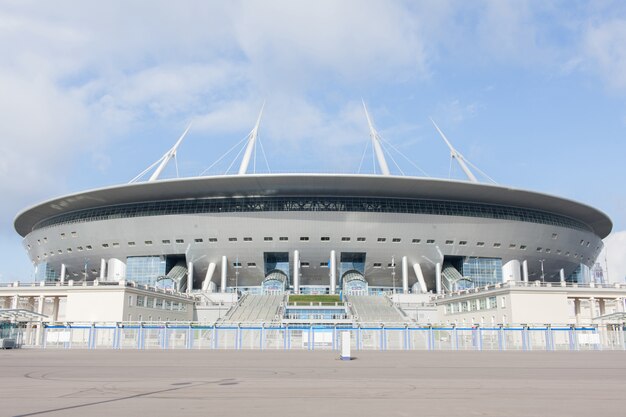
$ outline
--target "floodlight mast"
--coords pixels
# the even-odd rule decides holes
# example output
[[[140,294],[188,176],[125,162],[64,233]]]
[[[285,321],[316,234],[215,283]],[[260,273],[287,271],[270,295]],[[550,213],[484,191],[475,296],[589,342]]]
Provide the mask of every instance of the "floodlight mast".
[[[433,119],[431,117],[431,121],[442,138],[450,150],[452,159],[455,159],[470,181],[471,182],[478,183],[477,179],[466,164],[465,159],[462,154],[461,154],[453,147],[444,134],[440,129]]]
[[[157,180],[160,175],[171,159],[176,157],[176,153],[179,146],[187,134],[191,126],[190,123],[186,129],[172,148],[165,153],[160,159],[161,163],[155,171],[151,176],[148,181],[151,182]]]
[[[370,135],[372,140],[372,144],[377,160],[382,175],[389,176],[390,172],[380,143],[380,137],[378,133],[375,129],[372,122],[368,112],[364,101],[362,101],[370,132]]]
[[[257,137],[261,119],[265,103],[264,101],[261,109],[255,126],[248,136],[248,142],[240,167],[238,173],[240,175],[246,174],[251,157],[253,151],[255,147]]]

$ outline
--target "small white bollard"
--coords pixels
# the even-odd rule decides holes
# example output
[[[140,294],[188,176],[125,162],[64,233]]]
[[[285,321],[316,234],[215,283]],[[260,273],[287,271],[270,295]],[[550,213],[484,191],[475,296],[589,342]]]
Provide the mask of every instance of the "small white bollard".
[[[351,346],[350,347],[351,340],[351,336],[349,331],[344,331],[342,332],[341,333],[341,354],[340,359],[343,360],[352,360],[350,352]]]

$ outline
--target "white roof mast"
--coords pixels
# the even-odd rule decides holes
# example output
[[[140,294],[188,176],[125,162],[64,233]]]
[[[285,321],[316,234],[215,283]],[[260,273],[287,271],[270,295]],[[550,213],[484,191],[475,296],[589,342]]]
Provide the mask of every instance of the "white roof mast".
[[[472,182],[477,183],[478,181],[474,174],[471,171],[465,162],[465,158],[453,147],[444,134],[437,125],[431,117],[431,121],[442,138],[445,142],[449,148],[451,152],[451,157],[457,161],[461,168],[467,176],[471,183]]]
[[[255,146],[261,119],[265,103],[264,102],[262,106],[257,120],[255,126],[248,136],[248,142],[238,173],[240,175],[246,174],[251,157],[253,151]]]
[[[177,141],[173,147],[164,154],[161,158],[161,163],[155,171],[148,180],[149,182],[157,180],[163,170],[167,165],[172,158],[176,157],[177,149],[187,134],[192,124],[189,125]]]
[[[369,115],[364,101],[362,101],[365,113],[370,131],[370,135],[372,140],[372,144],[382,175],[390,176],[390,172],[380,143],[380,137],[378,133],[375,129],[373,125]]]

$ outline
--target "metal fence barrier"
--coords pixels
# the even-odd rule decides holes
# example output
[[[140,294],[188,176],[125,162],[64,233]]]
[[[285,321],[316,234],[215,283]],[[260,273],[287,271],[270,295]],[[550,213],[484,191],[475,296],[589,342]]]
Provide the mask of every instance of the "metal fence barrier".
[[[104,325],[93,324],[89,325],[49,325],[39,329],[40,343],[34,343],[38,337],[24,337],[27,346],[49,349],[220,349],[247,350],[340,350],[340,332],[348,331],[351,335],[351,350],[416,350],[449,351],[459,350],[474,351],[525,351],[626,350],[623,327],[611,328],[585,327],[460,327],[396,327],[376,326],[366,327],[282,326],[278,327],[254,325],[230,326],[216,326],[164,324],[126,324]]]

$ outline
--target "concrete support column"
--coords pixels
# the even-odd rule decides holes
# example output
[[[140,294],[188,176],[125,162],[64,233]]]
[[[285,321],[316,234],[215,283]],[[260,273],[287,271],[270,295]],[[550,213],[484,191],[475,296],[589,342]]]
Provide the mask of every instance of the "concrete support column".
[[[216,264],[213,262],[211,262],[208,267],[206,275],[202,285],[202,291],[206,292],[209,289],[211,280],[213,275],[216,268]]]
[[[560,280],[561,284],[564,284],[565,282],[565,275],[564,270],[562,267],[559,271]]]
[[[596,316],[596,300],[594,297],[590,297],[588,301],[589,301],[589,307],[590,311],[589,312],[590,324],[594,323],[593,322],[593,320]]]
[[[187,295],[191,293],[193,289],[193,279],[194,265],[192,261],[188,262],[187,283],[187,290],[186,288]]]
[[[581,319],[581,300],[578,298],[574,298],[574,307],[575,315],[576,325],[580,325]]]
[[[331,294],[335,294],[336,293],[337,281],[337,271],[336,252],[335,250],[331,250],[330,255],[329,265],[330,271],[330,289],[329,293]]]
[[[63,284],[65,283],[66,273],[66,266],[64,263],[62,264],[61,265],[60,280],[61,284]]]
[[[424,277],[423,272],[419,263],[414,263],[413,266],[414,271],[422,293],[427,293],[427,288]]]
[[[54,297],[53,300],[53,306],[52,321],[54,322],[58,322],[59,308],[60,301],[60,297]]]
[[[502,270],[502,279],[504,283],[510,281],[520,281],[521,277],[520,276],[520,264],[519,260],[513,259],[503,265]]]
[[[441,294],[442,292],[442,267],[441,263],[436,263],[435,267],[436,271],[435,269],[436,277],[435,275],[436,281],[436,294]]]
[[[525,260],[522,263],[522,278],[525,283],[528,283],[529,281],[528,262],[529,261]]]
[[[36,338],[36,345],[40,345],[42,342],[42,332],[43,326],[42,322],[43,320],[40,316],[39,320],[39,324],[37,325]],[[39,314],[43,314],[44,308],[45,298],[43,295],[38,297],[38,306],[37,311]]]
[[[299,252],[298,250],[294,250],[293,255],[293,288],[294,294],[299,294],[300,292],[300,259]]]
[[[227,258],[226,256],[222,256],[221,265],[221,287],[220,291],[223,293],[227,292],[226,291],[227,281]]]
[[[598,299],[599,303],[600,316],[604,316],[606,313],[606,299],[602,298]]]
[[[106,266],[107,264],[105,259],[103,258],[101,259],[100,268],[99,281],[103,281],[105,280],[106,272]]]
[[[407,256],[403,256],[402,259],[402,279],[403,293],[407,295],[409,291],[408,278],[409,273],[408,262]]]

